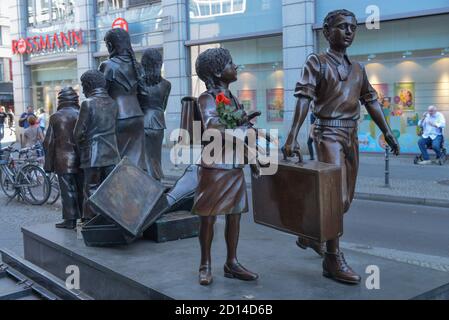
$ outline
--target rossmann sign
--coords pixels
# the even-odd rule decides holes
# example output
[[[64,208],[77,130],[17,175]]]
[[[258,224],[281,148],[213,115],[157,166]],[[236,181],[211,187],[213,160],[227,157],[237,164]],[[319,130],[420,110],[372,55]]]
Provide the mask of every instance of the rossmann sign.
[[[75,48],[83,43],[83,34],[82,30],[62,32],[52,34],[40,35],[36,35],[31,37],[23,38],[16,40],[12,40],[12,54],[32,54],[46,52],[51,52],[56,49],[65,49]]]

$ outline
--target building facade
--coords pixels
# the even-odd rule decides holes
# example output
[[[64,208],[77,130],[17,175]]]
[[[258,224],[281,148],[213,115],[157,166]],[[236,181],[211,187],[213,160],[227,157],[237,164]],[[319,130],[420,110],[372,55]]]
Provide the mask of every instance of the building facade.
[[[11,47],[10,32],[9,9],[9,4],[3,0],[0,4],[0,105],[5,107],[14,109],[13,91],[12,74]]]
[[[230,50],[239,69],[239,80],[231,88],[248,110],[259,110],[263,113],[256,125],[260,127],[279,130],[280,140],[284,141],[292,120],[295,104],[293,90],[301,72],[301,67],[310,53],[326,50],[326,43],[321,30],[322,21],[328,11],[343,7],[356,13],[359,22],[358,35],[348,54],[365,65],[370,79],[378,92],[387,117],[405,152],[418,152],[416,129],[417,119],[430,104],[435,104],[449,120],[449,6],[448,0],[429,0],[423,3],[398,0],[393,2],[384,0],[188,0],[52,0],[17,0],[12,7],[11,36],[13,61],[14,97],[16,108],[19,112],[29,105],[46,108],[50,113],[55,112],[57,92],[64,86],[70,85],[79,90],[79,76],[88,69],[95,68],[108,56],[103,40],[105,32],[113,26],[125,28],[129,31],[138,61],[146,47],[158,48],[164,55],[164,75],[172,84],[172,91],[166,112],[167,134],[179,126],[181,98],[187,95],[198,96],[205,88],[196,75],[194,67],[196,56],[208,48],[224,47]],[[382,137],[362,107],[359,136],[361,151],[382,152]],[[304,144],[311,124],[307,123],[301,131],[299,139]],[[379,29],[374,22],[377,16],[381,19]]]

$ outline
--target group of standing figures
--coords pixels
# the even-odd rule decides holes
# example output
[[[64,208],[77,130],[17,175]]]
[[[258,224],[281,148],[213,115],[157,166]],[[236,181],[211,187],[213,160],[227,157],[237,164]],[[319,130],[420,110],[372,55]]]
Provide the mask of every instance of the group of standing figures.
[[[87,200],[103,182],[121,158],[127,157],[133,164],[142,169],[158,181],[164,176],[161,165],[161,150],[165,127],[164,113],[171,89],[171,83],[161,77],[162,57],[157,49],[149,49],[144,52],[141,63],[137,62],[132,48],[129,34],[124,29],[109,29],[104,38],[110,57],[100,65],[98,70],[88,70],[80,78],[85,98],[80,107],[78,94],[70,86],[59,91],[57,112],[50,117],[49,127],[44,141],[45,157],[45,171],[56,172],[59,178],[63,211],[63,222],[56,225],[56,227],[74,229],[77,219],[88,220],[95,216],[95,209],[88,204]]]
[[[157,180],[161,179],[161,146],[165,127],[164,112],[170,91],[170,83],[161,77],[162,58],[157,50],[146,50],[140,63],[136,62],[127,31],[120,29],[109,30],[104,38],[110,55],[109,59],[101,64],[98,71],[87,71],[81,78],[84,95],[88,98],[79,107],[77,95],[72,88],[65,88],[59,94],[58,112],[51,117],[45,142],[47,171],[54,171],[59,175],[62,197],[64,222],[56,226],[74,229],[76,219],[82,211],[84,219],[92,218],[95,213],[86,201],[100,185],[118,162],[125,156]],[[295,90],[297,100],[292,126],[282,150],[286,158],[300,153],[297,139],[298,133],[310,109],[317,118],[312,131],[318,161],[338,165],[341,169],[341,206],[347,213],[353,199],[357,175],[359,154],[357,136],[357,125],[360,114],[360,104],[364,105],[394,153],[399,155],[399,145],[386,120],[374,89],[369,82],[364,67],[349,57],[346,52],[354,39],[357,27],[356,15],[346,10],[337,10],[329,13],[324,20],[323,33],[330,47],[325,53],[309,55]],[[223,270],[226,277],[248,281],[256,280],[260,275],[245,268],[237,259],[241,214],[248,212],[247,190],[242,165],[237,163],[206,163],[203,156],[199,169],[192,213],[200,216],[199,240],[201,252],[198,280],[201,285],[209,285],[213,282],[211,252],[215,221],[220,214],[225,216],[225,236],[227,255]],[[217,109],[221,100],[234,114],[237,128],[246,132],[256,131],[250,119],[260,116],[260,112],[245,114],[242,105],[230,90],[230,84],[237,81],[237,68],[229,51],[223,48],[213,48],[201,53],[195,63],[196,72],[208,89],[196,99],[203,129],[214,129],[224,133],[228,126]],[[297,245],[302,248],[310,247],[323,257],[323,275],[346,284],[359,284],[361,278],[346,262],[339,245],[339,236],[320,243],[301,236],[297,240]]]

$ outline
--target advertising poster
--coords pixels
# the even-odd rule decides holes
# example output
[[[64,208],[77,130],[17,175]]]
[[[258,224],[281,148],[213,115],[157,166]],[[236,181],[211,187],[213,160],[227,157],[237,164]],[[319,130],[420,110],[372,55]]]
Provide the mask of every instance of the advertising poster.
[[[380,83],[382,84],[372,84],[373,87],[376,91],[378,96],[378,100],[382,107],[383,107],[384,113],[386,117],[390,115],[391,109],[391,98],[389,95],[389,85],[385,83]]]
[[[280,88],[276,89],[266,89],[267,107],[267,122],[282,122],[284,118],[284,89]]]
[[[244,110],[248,113],[257,110],[257,101],[256,90],[238,90],[238,98],[240,102],[244,107]]]
[[[389,94],[389,85],[385,83],[381,84],[372,84],[378,95],[379,102],[383,108],[384,114],[388,123],[399,142],[403,153],[415,153],[419,152],[417,143],[418,137],[416,133],[416,127],[418,119],[418,115],[414,112],[414,83],[398,83],[394,84],[393,100]],[[359,128],[359,146],[361,152],[384,152],[385,145],[385,141],[382,133],[368,114],[364,112]]]
[[[415,86],[414,82],[402,82],[400,83],[395,83],[394,96],[394,106],[393,113],[397,116],[401,116],[404,112],[409,111],[415,111],[415,105],[414,101],[415,97]]]

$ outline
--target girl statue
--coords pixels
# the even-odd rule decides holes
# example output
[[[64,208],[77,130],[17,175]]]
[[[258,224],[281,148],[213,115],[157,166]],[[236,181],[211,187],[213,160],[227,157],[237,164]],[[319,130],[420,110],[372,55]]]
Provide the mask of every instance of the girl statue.
[[[116,102],[118,106],[117,127],[117,140],[119,152],[121,157],[127,156],[133,164],[147,171],[145,163],[144,144],[144,116],[139,104],[137,93],[140,81],[143,77],[143,71],[140,65],[136,61],[128,32],[119,28],[108,30],[104,38],[109,54],[109,59],[101,63],[98,70],[104,74],[106,81],[106,88],[109,94]]]
[[[171,83],[161,76],[162,60],[162,56],[158,50],[150,48],[145,51],[142,57],[141,64],[144,70],[144,76],[138,96],[139,102],[144,114],[145,146],[145,157],[146,165],[152,177],[159,181],[163,178],[163,173],[161,163],[161,152],[164,133],[164,129],[166,129],[164,114],[167,105],[168,99],[171,89]]]

